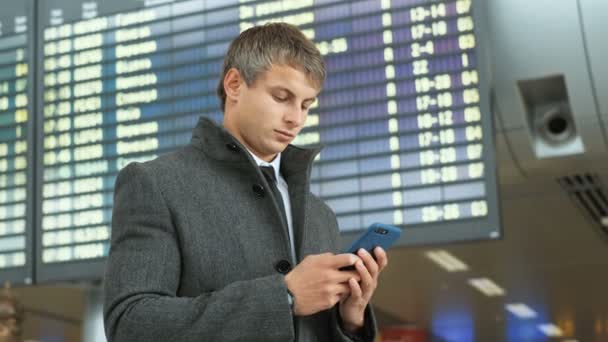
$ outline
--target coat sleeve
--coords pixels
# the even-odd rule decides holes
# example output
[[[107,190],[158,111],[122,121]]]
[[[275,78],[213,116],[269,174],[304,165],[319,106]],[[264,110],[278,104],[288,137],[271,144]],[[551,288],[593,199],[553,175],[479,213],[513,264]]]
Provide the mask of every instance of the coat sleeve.
[[[332,341],[349,342],[371,342],[375,341],[377,329],[377,324],[371,303],[366,307],[364,315],[364,326],[358,334],[349,334],[344,330],[341,317],[339,311],[339,303],[330,310],[330,329],[333,338]],[[333,232],[333,243],[338,249],[340,236],[338,229],[338,224],[336,216],[330,207],[319,199],[317,198],[318,201],[322,203],[327,215],[331,217],[332,223],[329,227],[335,227],[335,232]],[[336,253],[340,253],[342,252],[336,249]]]
[[[332,321],[334,338],[332,339],[335,341],[360,342],[375,342],[377,325],[371,303],[365,308],[364,319],[364,327],[356,334],[352,334],[348,333],[344,330],[338,307],[338,305],[332,309]]]
[[[190,298],[177,296],[181,276],[180,265],[181,258],[178,240],[169,209],[155,180],[143,164],[131,163],[119,173],[115,186],[111,246],[107,264],[104,287],[104,318],[105,330],[108,341],[236,341],[292,341],[294,337],[293,322],[283,275],[277,274],[251,280],[234,282],[223,288]]]

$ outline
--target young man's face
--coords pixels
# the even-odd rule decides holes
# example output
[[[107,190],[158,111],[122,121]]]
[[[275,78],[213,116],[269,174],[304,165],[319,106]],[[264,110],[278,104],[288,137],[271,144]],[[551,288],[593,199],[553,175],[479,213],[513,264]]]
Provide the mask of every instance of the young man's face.
[[[319,91],[303,71],[287,65],[273,65],[265,72],[261,73],[253,83],[249,86],[234,68],[226,76],[224,83],[227,95],[224,122],[225,128],[259,158],[270,162],[279,153],[283,151],[302,129],[308,113],[308,109],[315,100]]]

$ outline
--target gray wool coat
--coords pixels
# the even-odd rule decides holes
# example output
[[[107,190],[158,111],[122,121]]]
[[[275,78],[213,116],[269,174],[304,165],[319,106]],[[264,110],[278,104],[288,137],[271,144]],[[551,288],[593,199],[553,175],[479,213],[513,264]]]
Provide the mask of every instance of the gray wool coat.
[[[115,187],[111,244],[104,284],[105,292],[104,315],[105,331],[109,341],[321,341],[345,341],[358,340],[373,341],[376,327],[371,307],[366,308],[364,334],[351,338],[341,330],[337,307],[306,317],[294,317],[290,309],[284,277],[291,267],[288,234],[264,177],[245,148],[224,129],[207,119],[201,118],[193,133],[191,144],[149,162],[128,164],[118,175]],[[337,220],[331,209],[309,191],[309,180],[312,162],[319,149],[302,149],[290,145],[282,154],[281,172],[288,184],[293,216],[293,225],[298,261],[307,255],[339,251]]]

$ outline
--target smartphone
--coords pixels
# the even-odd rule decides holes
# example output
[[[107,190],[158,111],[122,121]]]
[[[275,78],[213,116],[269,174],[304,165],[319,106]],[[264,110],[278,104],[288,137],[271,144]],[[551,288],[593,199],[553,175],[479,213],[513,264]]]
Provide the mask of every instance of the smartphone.
[[[381,247],[386,251],[398,240],[401,234],[401,229],[397,227],[379,223],[374,223],[367,229],[365,233],[352,244],[351,247],[346,250],[346,253],[352,253],[356,254],[359,249],[362,248],[366,250],[375,258],[373,251],[374,247]],[[354,266],[341,268],[341,270],[355,270]]]

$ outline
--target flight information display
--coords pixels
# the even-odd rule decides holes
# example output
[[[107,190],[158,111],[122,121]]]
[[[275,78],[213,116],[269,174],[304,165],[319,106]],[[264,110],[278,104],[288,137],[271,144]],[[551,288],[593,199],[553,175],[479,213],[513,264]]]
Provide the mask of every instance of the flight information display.
[[[38,236],[38,278],[50,280],[69,269],[84,277],[97,275],[109,249],[113,188],[117,172],[129,162],[149,160],[188,143],[200,115],[222,122],[222,113],[215,93],[223,58],[231,40],[248,27],[278,20],[295,24],[316,43],[326,61],[329,77],[295,145],[327,145],[315,162],[310,189],[324,199],[335,211],[344,236],[355,235],[374,221],[406,227],[402,245],[500,237],[496,197],[495,166],[491,116],[483,93],[483,70],[479,50],[472,0],[435,1],[423,0],[275,0],[271,1],[231,0],[192,0],[188,1],[130,0],[83,1],[47,0],[39,3],[39,32],[41,144],[41,200]],[[99,260],[99,268],[90,266]]]
[[[28,188],[32,175],[28,174],[29,155],[28,139],[30,120],[29,96],[30,82],[29,72],[30,50],[30,23],[27,18],[32,5],[27,0],[3,4],[0,13],[0,275],[0,281],[31,282],[31,220],[27,219],[30,197]]]

